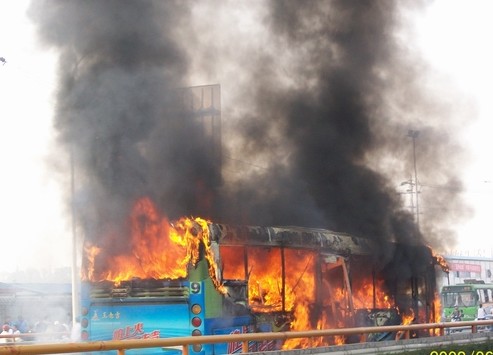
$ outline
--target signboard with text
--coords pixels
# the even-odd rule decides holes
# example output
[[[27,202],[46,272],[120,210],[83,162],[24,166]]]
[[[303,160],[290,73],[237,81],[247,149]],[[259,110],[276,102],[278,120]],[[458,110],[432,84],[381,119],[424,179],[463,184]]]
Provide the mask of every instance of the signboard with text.
[[[480,274],[481,272],[481,266],[477,264],[454,263],[448,263],[449,267],[451,271],[466,272],[472,272]]]

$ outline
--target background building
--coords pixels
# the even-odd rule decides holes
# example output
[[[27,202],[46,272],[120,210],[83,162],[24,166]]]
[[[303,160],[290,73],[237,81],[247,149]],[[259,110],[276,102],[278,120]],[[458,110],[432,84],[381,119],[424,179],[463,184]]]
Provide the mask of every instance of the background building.
[[[1,324],[8,323],[11,325],[16,324],[21,317],[26,323],[29,329],[34,331],[36,326],[42,323],[47,327],[53,326],[55,322],[62,323],[69,323],[71,318],[71,283],[0,283],[0,320]]]
[[[489,253],[483,252],[474,253],[477,255],[471,255],[467,252],[453,254],[444,256],[450,269],[449,275],[442,273],[437,275],[437,282],[440,288],[445,285],[454,285],[462,283],[467,279],[473,279],[482,280],[486,283],[492,283],[493,281],[492,275],[493,269],[493,256]]]

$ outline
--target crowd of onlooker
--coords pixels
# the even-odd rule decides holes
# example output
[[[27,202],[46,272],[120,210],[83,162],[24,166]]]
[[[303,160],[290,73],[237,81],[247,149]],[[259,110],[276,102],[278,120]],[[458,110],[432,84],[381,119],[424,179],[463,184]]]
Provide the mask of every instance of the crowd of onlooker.
[[[47,340],[45,341],[58,340],[68,340],[72,339],[74,335],[71,335],[72,328],[69,322],[51,321],[46,316],[44,319],[30,323],[25,320],[20,315],[14,322],[9,319],[3,321],[0,336],[9,335],[9,337],[0,337],[0,344],[13,342],[32,341]]]

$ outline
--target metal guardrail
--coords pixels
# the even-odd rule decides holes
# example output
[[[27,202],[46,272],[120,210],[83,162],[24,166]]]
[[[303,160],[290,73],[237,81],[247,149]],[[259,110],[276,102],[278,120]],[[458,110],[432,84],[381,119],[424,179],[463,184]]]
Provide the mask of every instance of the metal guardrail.
[[[124,355],[126,350],[148,348],[181,348],[182,354],[189,355],[188,345],[241,342],[243,354],[248,352],[248,343],[252,341],[283,340],[301,338],[312,338],[334,336],[360,335],[362,338],[371,333],[396,332],[403,335],[402,339],[409,339],[412,331],[427,330],[438,336],[443,336],[447,328],[470,328],[472,333],[477,333],[478,329],[482,329],[493,325],[493,320],[435,323],[418,324],[394,326],[346,328],[336,329],[300,331],[262,333],[252,333],[206,336],[195,336],[171,338],[149,339],[140,339],[117,341],[118,340],[91,342],[69,343],[54,343],[21,345],[21,343],[7,343],[0,346],[0,355],[6,355],[23,354],[27,355],[79,353],[84,352],[116,350],[118,355]],[[7,338],[20,337],[16,335],[2,335],[0,338]],[[33,335],[28,333],[19,336],[28,335]]]

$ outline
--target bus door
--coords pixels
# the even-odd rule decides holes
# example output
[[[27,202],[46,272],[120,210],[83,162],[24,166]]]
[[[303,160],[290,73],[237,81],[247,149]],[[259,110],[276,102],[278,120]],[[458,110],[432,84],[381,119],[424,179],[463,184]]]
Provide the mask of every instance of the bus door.
[[[341,257],[333,255],[322,255],[322,261],[323,259],[321,274],[322,281],[320,286],[321,288],[320,292],[323,296],[323,305],[328,315],[328,319],[334,319],[336,323],[332,325],[335,327],[349,327],[354,325],[353,322],[354,308],[351,288],[345,260]]]
[[[478,298],[478,302],[482,304],[485,311],[488,317],[492,317],[493,313],[493,287],[490,287],[485,285],[486,287],[482,286],[476,288]]]

